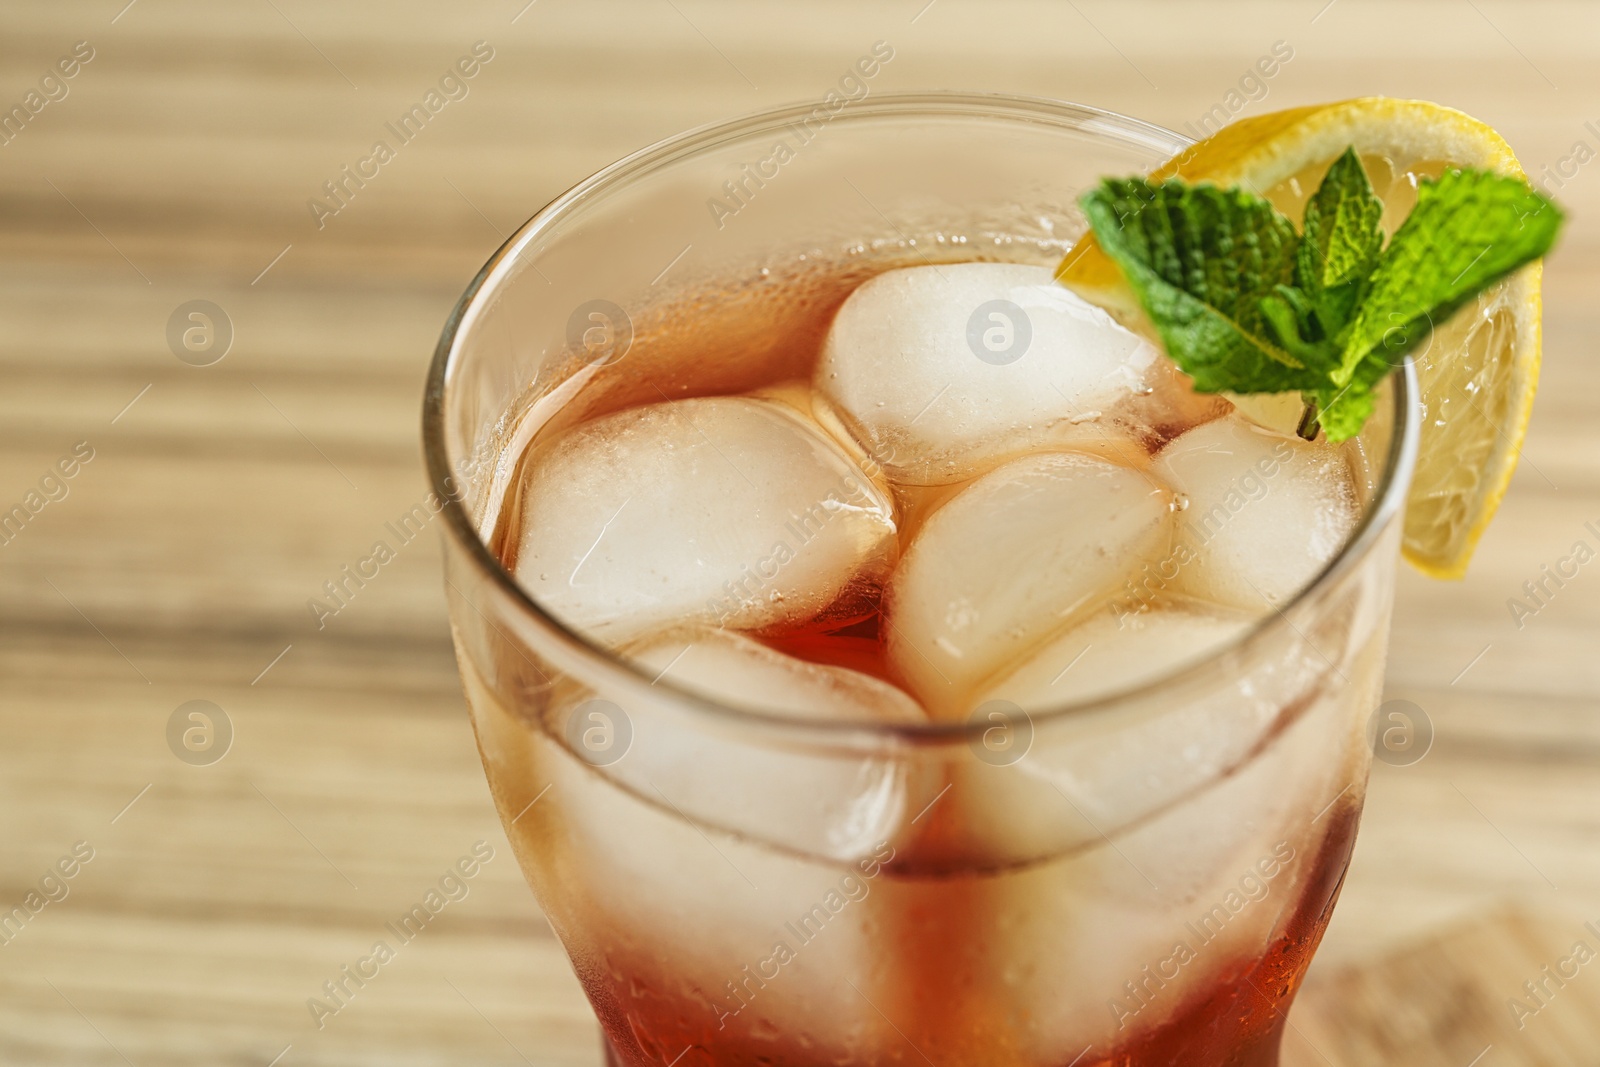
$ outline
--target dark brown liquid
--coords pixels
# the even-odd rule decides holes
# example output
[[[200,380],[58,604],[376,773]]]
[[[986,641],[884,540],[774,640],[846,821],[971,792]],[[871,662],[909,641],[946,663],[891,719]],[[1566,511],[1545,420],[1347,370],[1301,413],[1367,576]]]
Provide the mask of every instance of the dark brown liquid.
[[[789,631],[759,635],[764,643],[781,652],[809,661],[856,670],[895,684],[901,683],[888,658],[879,615],[875,615],[852,625],[818,631],[798,628]]]
[[[1270,942],[1258,955],[1242,956],[1221,968],[1202,990],[1178,1005],[1160,1022],[1112,1049],[1093,1048],[1044,1067],[1276,1067],[1288,1010],[1329,921],[1345,877],[1359,822],[1359,803],[1346,803],[1324,815],[1328,825],[1293,906]],[[718,1027],[702,1003],[652,995],[645,980],[621,984],[601,973],[579,971],[607,1032],[607,1061],[615,1067],[658,1067],[678,1056],[677,1067],[821,1067],[823,1062],[798,1045],[785,1050],[781,1038],[752,1041],[736,1027]],[[940,972],[936,985],[951,1001],[937,1006],[942,1015],[936,1030],[963,1047],[959,1050],[937,1047],[921,1036],[916,1004],[883,1006],[905,1014],[892,1021],[907,1043],[892,1063],[961,1067],[983,1063],[983,1048],[1008,1044],[1006,1035],[986,1025],[1006,1007],[984,1003],[990,992],[966,975],[947,971],[950,960],[935,939],[918,936],[896,946],[906,963],[917,961]],[[949,879],[930,884],[912,907],[921,914],[904,915],[906,928],[944,931],[943,943],[968,941],[985,891],[984,879]],[[611,959],[609,971],[629,970],[627,961]],[[994,1058],[1016,1063],[1014,1051]],[[654,968],[641,966],[635,973],[646,975]]]

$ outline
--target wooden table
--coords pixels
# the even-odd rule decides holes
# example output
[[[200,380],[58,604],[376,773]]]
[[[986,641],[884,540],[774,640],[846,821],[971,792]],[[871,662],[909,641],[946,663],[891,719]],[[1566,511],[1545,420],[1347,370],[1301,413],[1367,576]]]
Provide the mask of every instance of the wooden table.
[[[879,38],[897,49],[875,88],[985,88],[1077,99],[1182,128],[1213,108],[1279,40],[1294,51],[1248,111],[1378,91],[1454,103],[1503,129],[1535,174],[1548,164],[1575,219],[1548,272],[1546,381],[1522,471],[1466,582],[1439,586],[1407,574],[1399,593],[1389,690],[1424,707],[1437,733],[1429,756],[1411,768],[1378,767],[1345,898],[1296,1012],[1287,1056],[1293,1064],[1579,1064],[1600,1060],[1600,964],[1584,968],[1517,1030],[1506,1002],[1600,921],[1600,575],[1585,570],[1519,630],[1505,603],[1600,518],[1600,373],[1581,332],[1598,321],[1600,166],[1571,162],[1577,143],[1598,149],[1600,8],[1551,2],[1033,3],[950,0],[788,5],[672,0],[581,5],[560,0],[331,5],[295,0],[83,0],[0,12],[1,102],[9,109],[80,45],[74,76],[45,84],[53,98],[0,148],[0,511],[41,485],[57,495],[1,548],[0,912],[22,902],[61,861],[74,877],[45,883],[54,899],[0,945],[0,1061],[11,1065],[596,1064],[596,1029],[570,970],[512,864],[477,764],[449,649],[435,537],[419,538],[320,630],[305,603],[424,493],[416,425],[423,372],[449,305],[490,249],[552,194],[613,158],[683,127],[818,94]],[[495,850],[470,892],[319,1030],[305,1004],[481,839]],[[307,203],[479,40],[494,50],[457,98],[320,227]],[[233,734],[225,759],[200,766],[175,758],[167,728],[180,706],[199,699],[223,708]],[[195,299],[219,306],[233,329],[227,357],[203,367],[174,358],[168,319]],[[59,483],[46,477],[77,448],[93,457]]]

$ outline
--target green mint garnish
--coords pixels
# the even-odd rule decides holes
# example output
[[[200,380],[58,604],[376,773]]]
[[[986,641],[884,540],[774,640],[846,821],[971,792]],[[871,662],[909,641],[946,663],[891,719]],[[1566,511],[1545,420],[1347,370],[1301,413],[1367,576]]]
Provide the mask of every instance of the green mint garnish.
[[[1354,151],[1349,149],[1332,165],[1318,190],[1307,204],[1304,222],[1304,236],[1297,251],[1295,285],[1309,300],[1308,311],[1324,334],[1331,337],[1365,295],[1367,282],[1380,258],[1384,236],[1380,226],[1383,207]]]
[[[1550,249],[1563,221],[1561,210],[1519,179],[1476,170],[1454,170],[1419,184],[1417,204],[1384,248],[1380,222],[1383,208],[1353,147],[1336,160],[1306,207],[1303,235],[1263,197],[1241,190],[1170,180],[1155,184],[1139,178],[1106,180],[1082,201],[1099,245],[1119,266],[1172,356],[1201,392],[1272,393],[1299,390],[1309,407],[1300,432],[1315,437],[1317,423],[1333,442],[1355,435],[1373,410],[1375,387],[1433,328],[1477,294]]]
[[[1161,336],[1171,357],[1192,377],[1199,392],[1236,391],[1245,382],[1256,391],[1282,392],[1302,388],[1309,379],[1306,366],[1276,343],[1267,323],[1263,300],[1292,281],[1298,240],[1291,224],[1266,201],[1241,191],[1170,181],[1155,186],[1141,179],[1108,180],[1082,201],[1100,244],[1121,269]]]

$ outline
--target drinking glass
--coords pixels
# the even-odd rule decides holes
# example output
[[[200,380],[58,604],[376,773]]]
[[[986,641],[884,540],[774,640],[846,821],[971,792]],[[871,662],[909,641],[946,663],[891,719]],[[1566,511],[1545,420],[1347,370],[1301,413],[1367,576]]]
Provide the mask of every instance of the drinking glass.
[[[1371,754],[1368,724],[1380,694],[1402,504],[1416,448],[1411,369],[1395,376],[1360,441],[1362,518],[1350,541],[1303,592],[1217,653],[1105,698],[1038,711],[984,706],[965,721],[909,725],[805,719],[760,706],[727,706],[672,684],[552,616],[519,587],[501,556],[525,448],[597,411],[705,392],[734,392],[768,381],[855,283],[887,267],[977,259],[1052,264],[1085,228],[1076,199],[1102,176],[1142,172],[1186,145],[1174,132],[1086,106],[1009,96],[923,93],[779,109],[685,133],[613,164],[554,199],[490,258],[448,319],[426,389],[424,432],[429,475],[444,512],[447,598],[457,656],[488,781],[516,855],[599,1018],[610,1063],[632,1067],[882,1065],[1274,1065],[1287,1010],[1336,900],[1352,846]]]

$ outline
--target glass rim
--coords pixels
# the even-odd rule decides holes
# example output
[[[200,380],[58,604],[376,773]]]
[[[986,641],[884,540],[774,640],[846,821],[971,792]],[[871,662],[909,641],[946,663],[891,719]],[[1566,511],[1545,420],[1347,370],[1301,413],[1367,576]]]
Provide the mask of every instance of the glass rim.
[[[785,126],[817,108],[815,101],[776,107],[692,128],[626,155],[565,190],[523,223],[483,264],[448,315],[427,374],[422,415],[424,461],[431,488],[441,501],[447,537],[457,541],[477,571],[536,626],[592,667],[618,681],[666,691],[678,705],[737,726],[794,730],[813,739],[868,735],[915,744],[977,739],[994,724],[974,718],[906,724],[810,717],[723,702],[664,679],[654,679],[642,667],[545,610],[490,551],[457,493],[445,443],[445,392],[459,343],[526,248],[574,211],[619,184],[639,179],[677,160],[729,141]],[[1417,377],[1410,355],[1389,379],[1395,421],[1375,494],[1346,543],[1306,586],[1225,645],[1136,684],[1021,715],[1035,727],[1128,705],[1167,689],[1182,687],[1223,669],[1230,655],[1293,623],[1287,618],[1360,563],[1404,504],[1418,452]],[[836,113],[829,124],[892,117],[986,117],[1088,132],[1174,155],[1194,143],[1175,131],[1100,108],[1026,95],[953,91],[876,93]]]

